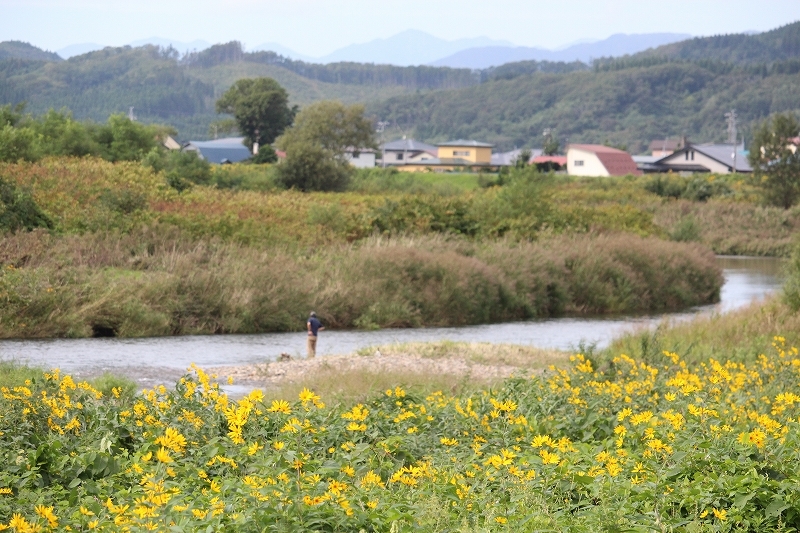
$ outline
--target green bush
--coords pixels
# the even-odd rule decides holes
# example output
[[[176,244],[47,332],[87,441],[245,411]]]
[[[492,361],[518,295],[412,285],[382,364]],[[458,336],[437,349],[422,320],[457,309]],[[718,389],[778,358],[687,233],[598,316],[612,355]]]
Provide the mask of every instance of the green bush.
[[[704,202],[712,198],[731,196],[733,191],[729,184],[725,181],[712,176],[695,176],[685,177],[669,173],[671,174],[657,174],[646,180],[644,186],[647,191],[662,197]]]
[[[30,230],[39,227],[52,228],[53,224],[49,217],[44,213],[29,194],[0,177],[0,231],[16,231],[22,229]]]
[[[312,191],[342,191],[346,189],[353,171],[352,167],[346,162],[335,158],[329,151],[319,146],[308,144],[298,143],[287,153],[287,157],[278,167],[278,181],[284,188],[297,190],[305,192]]]
[[[185,152],[177,150],[166,151],[159,148],[153,148],[142,161],[145,166],[149,166],[158,172],[163,172],[167,183],[172,187],[180,191],[184,190],[194,185],[208,185],[212,183],[211,166],[207,161],[200,158],[196,152],[192,151]]]

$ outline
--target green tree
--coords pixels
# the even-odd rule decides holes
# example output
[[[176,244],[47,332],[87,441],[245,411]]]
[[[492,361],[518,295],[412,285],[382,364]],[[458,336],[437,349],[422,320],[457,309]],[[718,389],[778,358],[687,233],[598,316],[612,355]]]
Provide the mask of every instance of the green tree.
[[[98,143],[91,135],[89,129],[85,124],[74,120],[70,112],[66,111],[58,112],[52,109],[41,118],[30,123],[31,127],[38,135],[38,143],[43,154],[50,155],[80,157],[90,155],[98,155],[101,151]]]
[[[555,136],[550,133],[548,133],[545,138],[545,141],[543,147],[543,153],[546,155],[554,155],[558,153],[560,149],[560,145],[558,140]]]
[[[285,89],[272,78],[263,77],[252,79],[240,79],[216,102],[216,109],[218,113],[227,113],[233,115],[240,132],[246,136],[247,142],[251,147],[256,140],[261,145],[271,144],[292,122],[297,111],[297,107],[288,107],[288,94]]]
[[[795,204],[800,198],[800,149],[796,140],[800,134],[800,124],[794,114],[779,114],[761,124],[755,133],[750,152],[749,160],[754,170],[753,175],[756,185],[760,187],[765,198],[769,203],[787,209]]]
[[[514,161],[514,168],[524,169],[529,163],[532,157],[532,153],[530,149],[523,149]]]
[[[103,158],[113,162],[118,161],[138,161],[144,158],[150,151],[158,146],[158,141],[161,131],[159,127],[132,121],[123,114],[110,115],[107,124],[89,129],[100,146],[100,153]]]
[[[0,125],[0,161],[34,160],[38,158],[35,133],[32,129],[25,127],[15,127],[10,124]]]
[[[365,117],[363,105],[347,106],[339,102],[323,101],[310,106],[299,113],[293,126],[287,130],[285,134],[278,139],[278,146],[287,153],[286,160],[279,167],[279,179],[287,187],[293,187],[303,191],[316,190],[340,190],[346,187],[353,170],[346,157],[347,149],[353,147],[360,149],[377,149],[372,122]]]

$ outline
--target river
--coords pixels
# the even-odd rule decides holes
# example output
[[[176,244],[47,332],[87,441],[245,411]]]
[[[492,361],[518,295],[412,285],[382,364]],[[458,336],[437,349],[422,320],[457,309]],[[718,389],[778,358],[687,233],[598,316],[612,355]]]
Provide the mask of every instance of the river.
[[[722,257],[717,258],[725,278],[720,303],[696,308],[687,311],[653,316],[625,316],[586,318],[557,318],[475,326],[444,328],[392,329],[372,331],[323,331],[319,336],[318,355],[345,354],[367,347],[382,344],[447,340],[473,342],[509,343],[570,350],[582,343],[605,347],[616,337],[635,328],[652,327],[664,320],[686,320],[702,314],[722,313],[739,308],[773,293],[781,287],[781,261],[773,258]],[[294,357],[303,356],[305,348],[305,333],[301,332],[242,335],[191,336],[127,339],[109,338],[28,340],[0,340],[0,358],[48,368],[58,367],[79,377],[88,377],[108,372],[129,376],[144,385],[172,382],[193,362],[204,368],[262,362],[276,358],[282,353],[288,353]]]

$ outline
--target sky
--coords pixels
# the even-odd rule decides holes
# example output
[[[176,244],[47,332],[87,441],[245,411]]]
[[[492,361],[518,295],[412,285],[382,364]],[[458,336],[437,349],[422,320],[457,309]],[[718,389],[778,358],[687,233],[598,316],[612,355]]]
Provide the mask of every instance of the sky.
[[[170,0],[0,0],[0,40],[22,40],[48,50],[56,50],[72,44],[93,42],[114,47],[149,37],[160,37],[186,42],[198,39],[214,43],[240,40],[247,48],[270,42],[279,43],[302,54],[318,57],[348,45],[387,37],[408,29],[418,29],[447,40],[483,36],[510,41],[518,45],[554,49],[580,40],[602,39],[616,33],[649,33],[664,32],[687,33],[695,36],[768,30],[800,19],[800,0],[671,0],[664,2],[633,0],[459,0],[404,0],[398,3],[379,0]]]

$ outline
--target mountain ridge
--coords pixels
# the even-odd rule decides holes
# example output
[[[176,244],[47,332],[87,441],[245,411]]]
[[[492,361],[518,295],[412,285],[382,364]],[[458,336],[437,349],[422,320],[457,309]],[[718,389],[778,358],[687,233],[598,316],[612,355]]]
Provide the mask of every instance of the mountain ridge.
[[[465,49],[430,63],[431,66],[445,66],[453,68],[463,68],[482,69],[514,62],[534,60],[539,61],[564,62],[579,61],[586,63],[601,57],[630,55],[654,47],[690,38],[690,34],[666,33],[653,33],[649,34],[616,34],[602,40],[575,44],[559,50],[552,50],[530,47],[506,47],[496,46]]]

